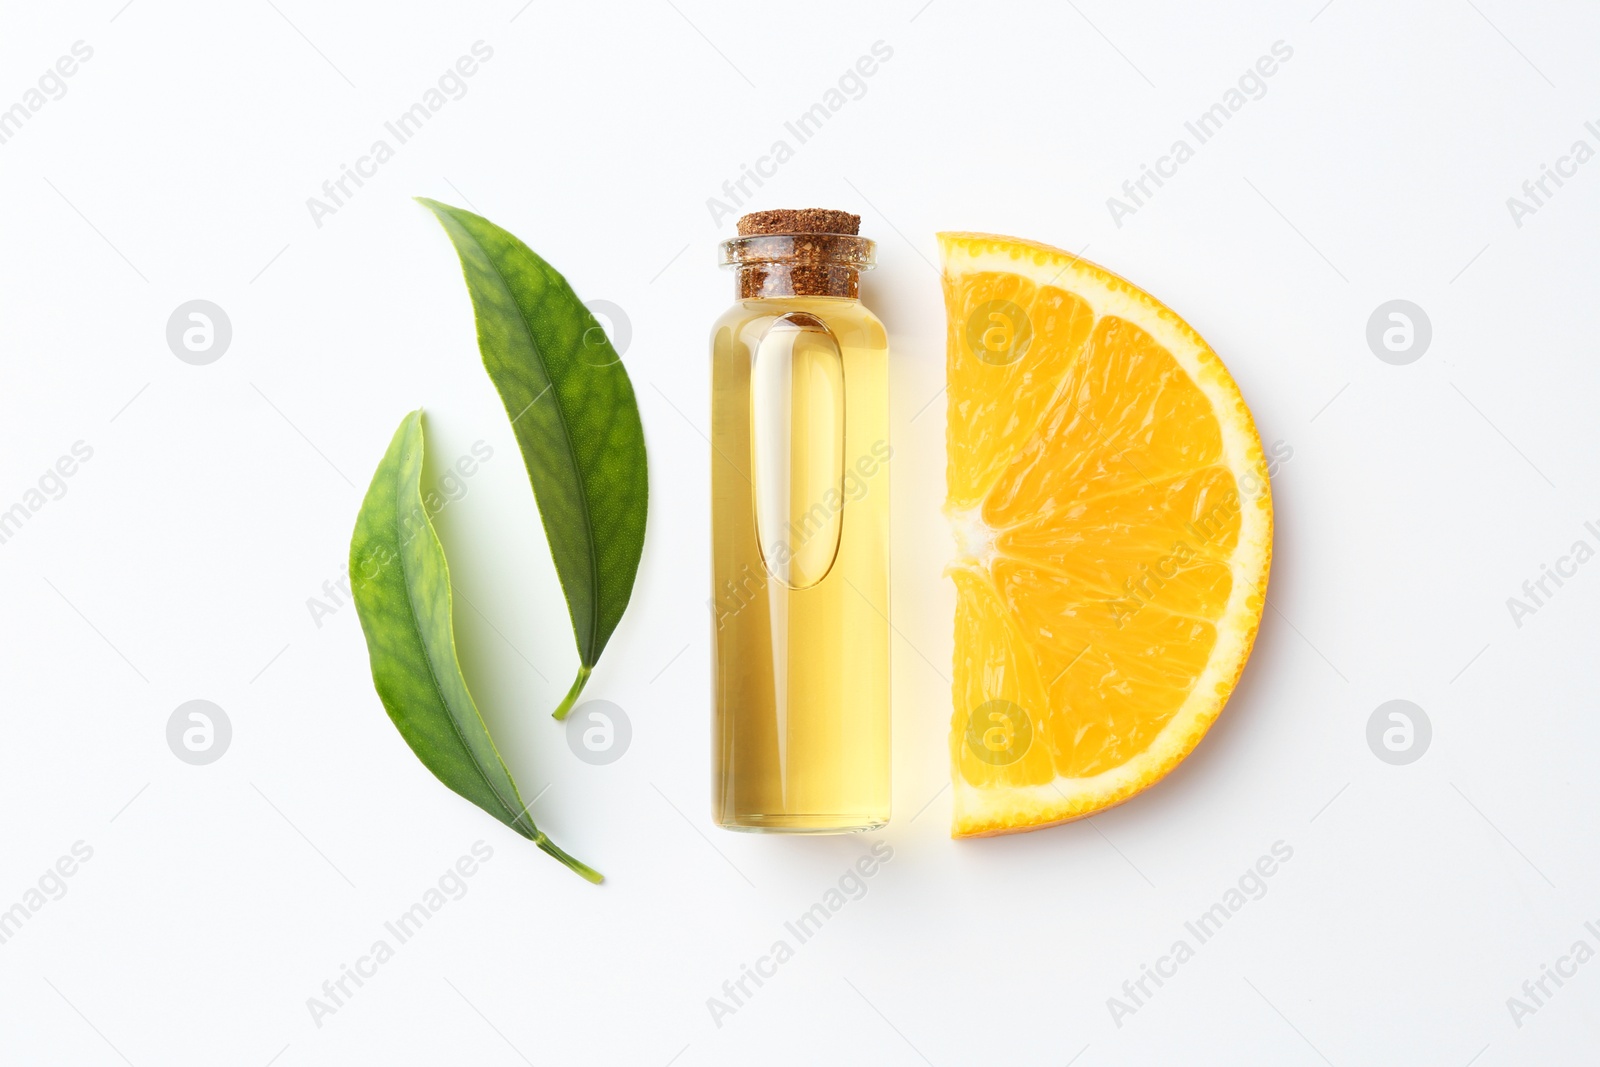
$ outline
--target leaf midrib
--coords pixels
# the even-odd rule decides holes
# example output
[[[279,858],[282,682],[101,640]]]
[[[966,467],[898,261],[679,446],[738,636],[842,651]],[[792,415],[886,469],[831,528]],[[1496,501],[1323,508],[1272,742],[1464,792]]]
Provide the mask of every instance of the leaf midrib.
[[[580,665],[589,666],[587,659],[598,640],[601,596],[598,562],[587,482],[577,461],[573,435],[558,397],[553,397],[552,402],[567,445],[565,452],[582,499],[582,519],[585,530],[586,555],[588,559],[592,601],[590,613],[588,652],[580,649]],[[482,252],[501,287],[517,310],[517,319],[523,326],[527,339],[544,374],[550,391],[555,391],[554,377],[537,341],[522,305],[489,250],[458,220],[454,220]],[[539,397],[535,397],[529,407],[538,402]]]
[[[431,652],[418,620],[423,617],[416,602],[411,574],[404,550],[404,543],[397,538],[398,555],[413,626],[417,633],[432,685],[454,733],[484,783],[506,811],[512,815],[514,828],[521,832],[523,810],[511,808],[466,738],[439,681]],[[395,520],[398,534],[401,492],[406,488],[404,463],[397,465]],[[453,653],[453,591],[446,575],[446,597],[451,619],[451,636]],[[436,537],[430,522],[424,517],[429,536]]]

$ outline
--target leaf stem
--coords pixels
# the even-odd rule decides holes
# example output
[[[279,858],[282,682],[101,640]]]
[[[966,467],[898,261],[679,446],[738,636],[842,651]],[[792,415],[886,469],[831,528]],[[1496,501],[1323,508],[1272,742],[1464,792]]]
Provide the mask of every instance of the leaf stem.
[[[541,831],[532,838],[540,849],[561,862],[570,869],[592,884],[599,884],[603,882],[604,876],[569,854],[556,845]]]
[[[585,665],[580,667],[578,674],[571,688],[553,713],[553,717],[558,720],[564,720],[576,702],[592,671],[591,667]]]

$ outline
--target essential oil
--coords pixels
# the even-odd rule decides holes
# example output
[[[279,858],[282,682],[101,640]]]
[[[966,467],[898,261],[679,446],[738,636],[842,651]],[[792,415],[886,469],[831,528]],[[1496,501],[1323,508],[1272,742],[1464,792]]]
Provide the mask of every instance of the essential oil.
[[[791,833],[837,833],[881,828],[890,815],[890,689],[888,347],[885,328],[859,300],[859,273],[873,266],[874,243],[858,235],[859,217],[840,211],[809,210],[756,212],[739,220],[739,236],[723,245],[723,264],[736,270],[738,302],[715,324],[712,339],[712,547],[714,818],[726,829]]]

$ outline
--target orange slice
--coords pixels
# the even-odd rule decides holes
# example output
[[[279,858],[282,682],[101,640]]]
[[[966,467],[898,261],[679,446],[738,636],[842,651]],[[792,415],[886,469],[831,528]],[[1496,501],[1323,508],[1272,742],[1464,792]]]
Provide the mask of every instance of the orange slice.
[[[1126,280],[1061,250],[1009,237],[941,233],[948,324],[948,515],[959,551],[948,572],[957,587],[951,749],[955,837],[1025,831],[1087,816],[1127,799],[1162,779],[1194,748],[1219,713],[1242,672],[1262,616],[1271,551],[1272,511],[1265,459],[1249,410],[1219,357],[1178,315]]]

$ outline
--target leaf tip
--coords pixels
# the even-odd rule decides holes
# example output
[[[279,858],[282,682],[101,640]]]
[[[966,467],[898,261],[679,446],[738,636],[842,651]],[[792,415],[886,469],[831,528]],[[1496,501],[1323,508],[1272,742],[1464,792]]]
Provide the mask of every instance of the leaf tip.
[[[453,217],[462,213],[463,210],[428,197],[418,196],[413,197],[414,201],[426,208],[437,217],[442,218]]]

